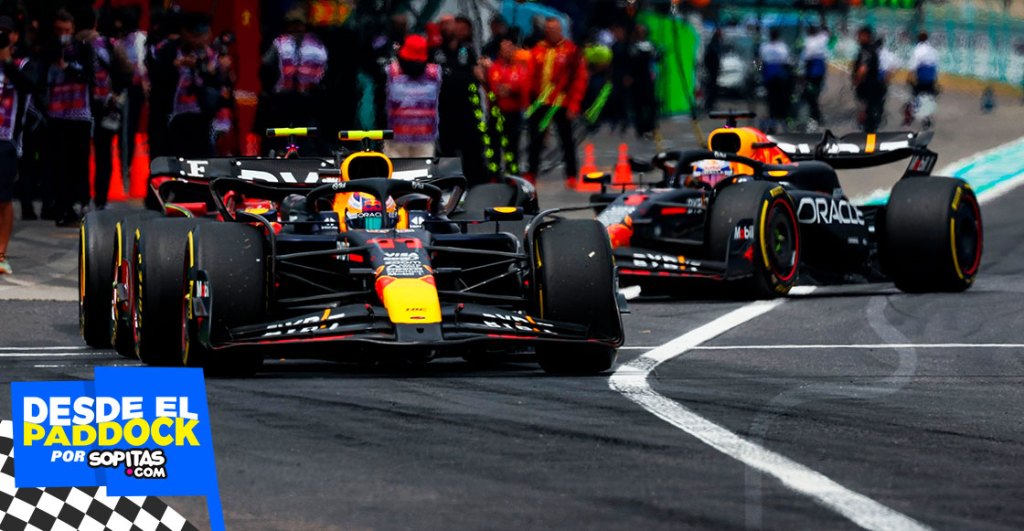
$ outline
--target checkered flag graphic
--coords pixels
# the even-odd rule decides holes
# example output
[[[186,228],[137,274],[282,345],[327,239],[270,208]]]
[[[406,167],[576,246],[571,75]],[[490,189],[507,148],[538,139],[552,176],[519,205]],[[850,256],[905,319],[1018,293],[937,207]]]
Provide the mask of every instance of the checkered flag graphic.
[[[0,421],[0,531],[105,531],[197,531],[196,527],[186,521],[184,517],[155,497],[133,496],[106,496],[106,487],[72,488],[15,488],[13,449],[13,424],[9,421]]]

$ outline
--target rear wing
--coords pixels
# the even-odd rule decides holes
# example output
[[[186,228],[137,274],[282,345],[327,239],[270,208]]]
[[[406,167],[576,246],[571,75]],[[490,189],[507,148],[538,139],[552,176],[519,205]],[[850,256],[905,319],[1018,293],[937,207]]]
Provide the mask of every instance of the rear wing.
[[[911,158],[907,171],[927,175],[933,168],[938,155],[926,148],[934,134],[929,131],[919,133],[907,131],[871,133],[852,133],[837,137],[829,130],[822,134],[790,134],[768,135],[768,138],[794,161],[809,160],[816,160],[824,162],[836,169],[856,169],[873,167]]]
[[[202,159],[188,159],[177,157],[156,157],[150,164],[150,178],[171,178],[190,181],[210,181],[217,178],[227,177],[245,180],[291,184],[320,184],[319,170],[333,167],[333,160],[314,157],[287,159],[281,159],[233,157],[214,157]]]

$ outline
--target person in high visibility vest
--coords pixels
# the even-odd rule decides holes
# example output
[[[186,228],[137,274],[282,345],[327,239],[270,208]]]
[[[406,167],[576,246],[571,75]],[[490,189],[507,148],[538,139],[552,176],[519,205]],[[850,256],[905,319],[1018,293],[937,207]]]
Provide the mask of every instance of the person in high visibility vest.
[[[428,58],[427,39],[421,35],[414,34],[406,37],[396,59],[386,67],[386,111],[389,128],[394,131],[394,138],[385,145],[385,153],[390,157],[433,157],[438,134],[439,114],[438,108],[441,83],[441,68],[436,64],[427,62]]]
[[[47,66],[43,106],[47,119],[47,149],[46,158],[50,164],[49,173],[55,194],[56,226],[78,227],[82,214],[74,210],[75,201],[82,203],[83,208],[88,205],[90,144],[93,118],[90,106],[92,98],[90,88],[94,82],[95,59],[92,46],[75,38],[75,18],[67,10],[59,10],[55,17],[52,30],[57,39],[49,43],[46,52]]]
[[[14,183],[18,170],[18,159],[21,152],[20,139],[27,100],[33,87],[32,83],[13,59],[11,34],[15,32],[5,27],[0,27],[0,275],[14,273],[6,257],[7,248],[13,228],[13,197]]]
[[[574,183],[578,171],[576,149],[572,124],[580,113],[582,100],[586,90],[588,75],[581,52],[574,43],[564,37],[561,23],[557,18],[551,17],[544,21],[544,39],[531,50],[532,87],[530,91],[535,103],[528,110],[530,140],[527,177],[535,179],[539,169],[540,155],[543,148],[546,129],[541,123],[553,121],[557,129],[563,150],[564,171],[567,183]]]
[[[511,37],[507,36],[501,40],[498,57],[487,71],[488,89],[496,95],[496,104],[501,116],[503,137],[502,148],[504,154],[505,172],[518,175],[518,156],[523,114],[529,103],[530,76],[529,67],[529,53],[518,49]],[[521,60],[516,57],[521,51],[527,56]]]
[[[320,125],[319,117],[323,114],[323,81],[327,71],[328,55],[326,47],[316,35],[307,31],[306,15],[301,7],[290,10],[285,16],[285,32],[275,39],[263,57],[260,71],[263,88],[261,96],[261,114],[263,119],[256,130],[261,131],[269,127],[295,126],[300,127],[316,127]],[[271,145],[280,150],[285,149],[288,139],[267,139],[265,145]],[[302,151],[309,151],[313,143],[311,139],[298,139]]]

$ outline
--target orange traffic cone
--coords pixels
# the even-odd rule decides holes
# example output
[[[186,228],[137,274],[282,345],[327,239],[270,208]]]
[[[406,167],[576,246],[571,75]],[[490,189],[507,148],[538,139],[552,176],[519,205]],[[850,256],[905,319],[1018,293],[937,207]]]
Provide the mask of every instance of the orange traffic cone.
[[[245,140],[245,147],[243,155],[246,156],[258,156],[260,153],[260,138],[256,135],[252,133],[247,133]]]
[[[632,185],[632,173],[628,158],[628,148],[627,144],[623,143],[619,147],[618,160],[614,168],[612,183],[613,186]]]
[[[124,189],[124,183],[121,165],[118,143],[114,142],[112,148],[112,168],[108,193],[107,201],[124,201],[128,199]]]
[[[148,138],[145,133],[136,133],[134,154],[131,164],[129,193],[132,198],[144,198],[147,193],[149,173],[149,163]]]
[[[594,145],[588,142],[584,147],[584,157],[583,162],[576,180],[568,180],[566,184],[569,184],[571,189],[582,192],[600,192],[600,184],[587,182],[585,178],[587,174],[598,172],[600,171],[595,164]]]

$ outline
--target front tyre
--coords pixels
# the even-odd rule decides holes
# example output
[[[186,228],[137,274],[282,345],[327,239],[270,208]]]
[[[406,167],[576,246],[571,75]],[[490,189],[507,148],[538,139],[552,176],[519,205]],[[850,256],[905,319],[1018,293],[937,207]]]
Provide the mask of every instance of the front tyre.
[[[717,195],[711,207],[708,240],[709,257],[714,260],[723,260],[728,264],[737,255],[750,264],[752,272],[750,276],[733,281],[744,298],[769,299],[788,294],[797,279],[801,253],[799,228],[792,199],[780,185],[768,182],[755,181],[726,186]]]
[[[623,333],[616,295],[614,268],[610,244],[605,229],[599,222],[590,220],[556,220],[537,229],[533,249],[534,278],[537,286],[538,314],[543,319],[581,324],[589,327],[587,337],[603,340],[585,344],[543,345],[536,348],[540,364],[547,373],[564,374],[596,374],[610,369],[617,356],[617,349],[609,344],[621,342]]]
[[[136,232],[134,242],[134,258],[132,328],[134,333],[136,354],[140,360],[149,365],[162,366],[180,366],[180,288],[182,284],[182,265],[186,238],[189,232],[198,225],[210,220],[203,218],[161,218],[145,221]]]
[[[882,259],[885,270],[900,290],[907,292],[959,292],[968,289],[973,283],[980,266],[983,246],[983,224],[978,201],[971,187],[961,179],[941,177],[915,177],[900,180],[893,188],[885,212]]]
[[[180,358],[185,367],[202,367],[209,373],[221,375],[248,376],[257,371],[263,362],[262,354],[235,350],[217,352],[207,346],[211,343],[226,339],[231,328],[259,323],[265,321],[266,299],[266,284],[264,236],[259,229],[243,224],[218,223],[202,225],[190,233],[186,240],[183,281],[180,287],[182,320]],[[206,316],[196,315],[196,299],[201,296],[206,297]],[[201,319],[208,319],[209,337],[201,337]]]

